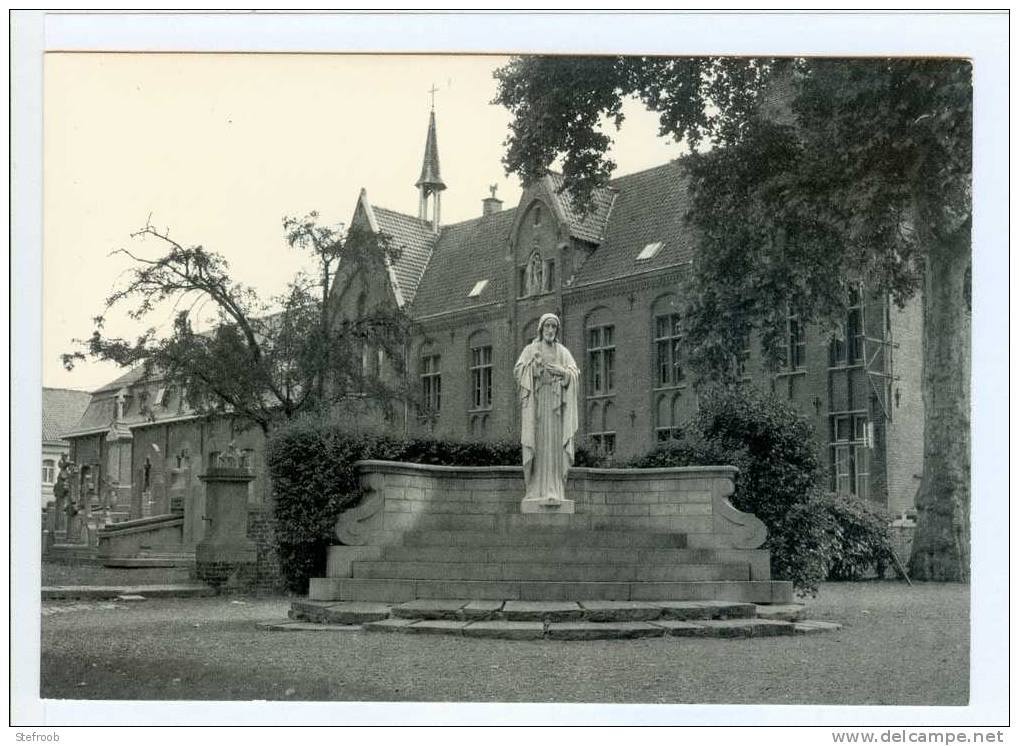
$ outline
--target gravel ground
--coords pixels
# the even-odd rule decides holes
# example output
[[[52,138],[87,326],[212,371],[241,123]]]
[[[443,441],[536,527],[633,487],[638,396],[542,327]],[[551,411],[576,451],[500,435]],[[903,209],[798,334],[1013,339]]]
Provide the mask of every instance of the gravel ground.
[[[291,600],[242,598],[164,599],[130,603],[44,602],[42,624],[41,696],[45,698],[173,700],[177,699],[383,701],[698,703],[925,705],[962,705],[968,701],[969,637],[969,586],[927,584],[914,587],[888,582],[825,585],[810,605],[810,618],[843,622],[841,631],[807,636],[735,640],[659,639],[578,642],[512,641],[356,632],[269,632],[258,629],[254,622],[284,619]]]
[[[111,568],[95,565],[69,565],[53,563],[42,563],[42,586],[79,585],[99,585],[110,586],[189,583],[189,570],[185,568]]]

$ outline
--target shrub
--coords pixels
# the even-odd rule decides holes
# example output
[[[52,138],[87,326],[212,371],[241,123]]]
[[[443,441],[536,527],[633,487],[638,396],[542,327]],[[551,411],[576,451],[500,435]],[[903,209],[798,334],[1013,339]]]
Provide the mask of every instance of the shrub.
[[[826,578],[845,579],[860,577],[872,564],[882,564],[891,544],[886,520],[878,510],[855,498],[836,496],[823,491],[825,476],[817,457],[818,450],[811,426],[785,403],[747,387],[728,388],[719,386],[706,389],[700,394],[698,415],[680,431],[679,438],[631,462],[629,466],[640,467],[730,464],[740,469],[732,502],[737,509],[754,514],[767,525],[769,533],[765,547],[771,551],[773,575],[792,581],[800,593],[815,594],[818,583]]]
[[[432,465],[470,466],[517,465],[521,463],[521,446],[517,443],[414,439],[406,440],[383,436],[350,433],[342,423],[318,418],[297,419],[271,435],[267,449],[267,460],[274,492],[275,535],[281,570],[286,586],[296,592],[306,592],[309,577],[324,576],[327,547],[337,541],[334,532],[336,520],[343,511],[355,505],[363,496],[353,464],[362,459],[380,459]],[[577,449],[576,465],[597,465],[598,459],[583,449]]]
[[[284,582],[293,591],[306,592],[308,578],[324,575],[326,549],[334,540],[335,519],[360,498],[360,489],[352,464],[358,460],[368,458],[394,458],[398,452],[391,441],[376,435],[349,436],[330,423],[310,418],[296,420],[272,434],[267,445],[267,462],[272,483],[276,545]]]
[[[824,498],[828,509],[833,519],[833,546],[828,572],[829,580],[859,580],[874,568],[879,576],[883,576],[886,565],[890,560],[893,545],[890,528],[890,519],[886,512],[859,499],[827,493]]]

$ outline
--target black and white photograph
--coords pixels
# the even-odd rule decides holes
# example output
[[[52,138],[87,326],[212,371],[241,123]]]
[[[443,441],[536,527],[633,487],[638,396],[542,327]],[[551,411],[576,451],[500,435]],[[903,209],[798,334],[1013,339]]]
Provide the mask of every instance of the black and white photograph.
[[[272,14],[180,14],[178,36],[143,46],[127,30],[144,39],[157,14],[46,14],[31,108],[12,77],[12,332],[38,367],[12,370],[12,648],[31,641],[11,725],[457,724],[826,725],[835,741],[885,726],[968,729],[969,742],[1003,742],[1007,693],[1008,610],[1007,378],[999,315],[1007,312],[1007,160],[986,151],[1007,148],[1007,12],[978,14]],[[19,135],[34,128],[37,184],[18,176]],[[86,44],[85,30],[111,28],[109,43]],[[973,30],[972,47],[946,33],[955,23]],[[197,708],[191,721],[168,713],[173,705]],[[385,45],[368,32],[391,28]],[[30,191],[38,210],[18,206]]]

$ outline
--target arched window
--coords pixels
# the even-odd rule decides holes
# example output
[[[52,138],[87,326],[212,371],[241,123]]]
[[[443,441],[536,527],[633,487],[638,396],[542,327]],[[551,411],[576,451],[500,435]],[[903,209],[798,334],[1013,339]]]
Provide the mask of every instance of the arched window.
[[[480,330],[471,335],[468,340],[468,358],[469,392],[470,397],[469,406],[470,411],[486,410],[491,409],[493,397],[493,382],[492,371],[493,351],[490,334],[487,330]]]
[[[419,356],[418,369],[421,388],[421,411],[423,415],[430,414],[437,414],[441,408],[441,356],[436,346],[430,342],[426,342],[421,346]]]
[[[666,295],[656,300],[652,308],[653,388],[658,389],[676,387],[685,383],[680,325],[680,318],[674,296]]]
[[[612,455],[615,451],[616,425],[616,407],[610,399],[594,400],[589,402],[587,414],[588,426],[588,438],[594,450],[601,455]]]
[[[586,368],[585,393],[588,404],[587,413],[587,435],[595,450],[607,456],[615,452],[616,424],[616,407],[614,403],[615,385],[615,329],[611,312],[608,308],[602,307],[592,310],[585,318],[585,358]]]
[[[609,309],[601,308],[589,314],[585,323],[587,382],[587,397],[613,395],[615,388],[615,354],[616,350],[614,325],[611,321]]]

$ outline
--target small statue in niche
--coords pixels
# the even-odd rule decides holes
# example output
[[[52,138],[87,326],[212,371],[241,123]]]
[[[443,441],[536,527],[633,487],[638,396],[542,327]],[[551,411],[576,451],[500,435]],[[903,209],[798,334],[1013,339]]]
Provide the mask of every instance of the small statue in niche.
[[[527,274],[528,280],[527,295],[533,295],[541,293],[543,288],[543,267],[540,252],[534,251],[531,256],[528,265],[528,272]]]

